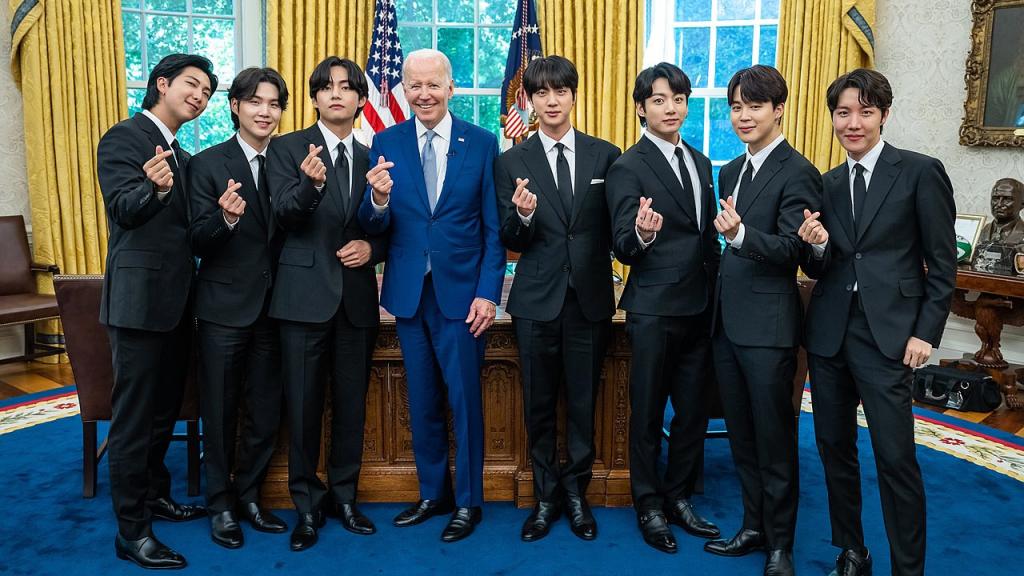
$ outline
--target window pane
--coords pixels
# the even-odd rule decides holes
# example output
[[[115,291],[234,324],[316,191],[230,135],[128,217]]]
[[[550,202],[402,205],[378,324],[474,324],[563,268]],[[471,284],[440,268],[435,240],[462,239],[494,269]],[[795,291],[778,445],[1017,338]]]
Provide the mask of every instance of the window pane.
[[[479,36],[477,56],[478,60],[477,65],[477,87],[486,88],[500,88],[503,80],[511,35],[511,28],[486,27],[488,28],[477,28]]]
[[[719,175],[722,165],[712,165],[712,173],[713,181],[715,186],[717,199],[722,197],[721,193],[718,189],[718,179]],[[716,204],[720,213],[721,208],[716,200]],[[725,195],[728,197],[728,194]]]
[[[423,48],[433,48],[432,29],[427,26],[399,26],[399,40],[401,44],[404,55],[408,55],[412,51]]]
[[[396,3],[396,15],[398,23],[430,23],[433,21],[432,10],[432,0],[403,0]]]
[[[761,18],[766,19],[779,19],[779,0],[761,0]]]
[[[145,0],[145,9],[151,10],[185,12],[186,10],[186,0]]]
[[[739,27],[718,27],[717,32],[717,42],[715,58],[715,86],[726,87],[731,77],[735,72],[752,64],[753,26],[741,26]]]
[[[734,134],[730,120],[730,108],[726,98],[712,98],[711,102],[710,115],[710,136],[709,157],[713,160],[731,160],[744,152],[745,148],[743,144]]]
[[[684,71],[690,79],[692,86],[696,88],[708,87],[710,42],[710,28],[675,28],[675,34],[676,54],[675,61]]]
[[[478,122],[480,126],[494,133],[499,140],[501,139],[500,112],[500,96],[478,96],[479,114]]]
[[[762,26],[760,29],[760,34],[758,58],[758,63],[774,66],[776,62],[777,36],[777,26]]]
[[[437,20],[440,22],[465,23],[474,23],[474,0],[437,0]]]
[[[754,19],[755,0],[718,0],[718,8],[717,15],[719,20],[727,20]]]
[[[453,68],[453,76],[456,87],[472,87],[473,83],[474,51],[474,28],[439,28],[437,49],[446,54],[450,60]]]
[[[200,150],[227,140],[235,132],[230,117],[230,109],[225,92],[218,92],[211,100],[207,108],[199,118]]]
[[[514,19],[518,3],[510,0],[479,0],[479,23],[486,24],[510,24]]]
[[[475,123],[474,104],[474,97],[465,95],[456,95],[449,101],[449,109],[453,115],[465,121]]]
[[[199,150],[196,146],[196,126],[199,120],[193,120],[183,125],[176,134],[176,138],[178,141],[181,148],[193,154],[197,153]]]
[[[232,15],[234,11],[234,0],[192,0],[193,12],[201,14],[224,15]]]
[[[146,23],[147,67],[152,68],[163,57],[173,53],[188,53],[188,19],[184,17],[147,15]]]
[[[121,5],[122,9],[140,9],[140,0],[121,0]]]
[[[711,0],[676,0],[676,21],[709,21],[711,18]]]
[[[687,117],[680,129],[680,134],[685,141],[698,150],[704,150],[704,115],[706,99],[698,97],[691,97],[689,100]]]
[[[139,89],[127,89],[127,99],[129,111],[129,116],[132,116],[142,110],[141,105],[145,95],[146,89],[143,88]]]
[[[229,85],[236,72],[235,63],[234,20],[206,18],[193,18],[193,34],[194,52],[205,55],[213,61],[214,71],[225,86]]]
[[[130,81],[135,80],[144,81],[148,78],[143,73],[142,51],[141,14],[129,12],[122,12],[122,18],[124,37],[127,78]]]

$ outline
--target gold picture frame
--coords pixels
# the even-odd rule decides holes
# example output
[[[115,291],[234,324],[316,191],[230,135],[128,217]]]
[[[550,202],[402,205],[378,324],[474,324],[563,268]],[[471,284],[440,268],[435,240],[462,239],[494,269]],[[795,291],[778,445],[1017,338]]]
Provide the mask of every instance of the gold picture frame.
[[[964,118],[960,130],[960,144],[970,146],[1024,147],[1024,34],[1019,33],[1024,27],[1024,0],[973,0],[972,5],[973,22],[971,48],[966,64],[965,79],[967,90]]]

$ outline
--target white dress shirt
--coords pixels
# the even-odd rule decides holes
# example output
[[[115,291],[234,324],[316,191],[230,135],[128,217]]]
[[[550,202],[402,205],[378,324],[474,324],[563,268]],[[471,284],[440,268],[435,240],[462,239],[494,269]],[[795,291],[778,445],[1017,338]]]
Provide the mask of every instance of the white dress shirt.
[[[741,169],[740,178],[738,178],[732,193],[734,206],[738,206],[739,188],[742,179],[743,171],[752,169],[751,179],[754,178],[769,155],[785,140],[784,136],[781,134],[760,151],[752,155],[748,145],[746,151],[746,157],[744,165]],[[731,242],[725,239],[733,248],[740,249],[745,235],[745,225],[741,222],[738,230],[735,236]]]
[[[683,152],[684,163],[692,185],[692,191],[694,202],[697,225],[700,226],[702,217],[701,184],[693,157],[681,137],[675,145],[649,133],[644,131],[644,136],[653,142],[665,157],[681,185],[682,185],[681,168],[674,150],[679,147]],[[646,248],[653,242],[657,235],[649,242],[644,242],[637,228],[636,233],[642,247]]]
[[[555,144],[561,143],[564,147],[563,154],[568,162],[570,174],[570,187],[574,195],[575,171],[575,128],[570,128],[558,141],[547,135],[543,130],[538,131],[538,135],[557,188],[558,184],[557,179],[557,163],[558,151]],[[532,220],[534,212],[529,216],[525,216],[520,213],[517,207],[517,213],[524,225],[529,226]]]
[[[142,114],[151,120],[158,128],[167,143],[167,147],[166,150],[171,150],[176,164],[177,164],[180,169],[180,163],[175,153],[174,154],[172,144],[175,139],[175,135],[158,117],[148,110],[142,110]],[[158,191],[156,192],[158,199],[162,201],[170,193],[170,189],[162,192]]]
[[[435,133],[432,142],[436,163],[437,189],[435,193],[436,200],[440,203],[440,194],[444,187],[448,157],[451,140],[451,135],[453,123],[451,113],[447,112],[437,125],[433,129]],[[426,137],[427,127],[421,123],[418,117],[414,119],[417,138],[417,149],[422,159],[423,150],[427,141]],[[383,213],[387,208],[390,201],[390,195],[387,203],[378,206],[371,193],[371,203],[376,213]]]

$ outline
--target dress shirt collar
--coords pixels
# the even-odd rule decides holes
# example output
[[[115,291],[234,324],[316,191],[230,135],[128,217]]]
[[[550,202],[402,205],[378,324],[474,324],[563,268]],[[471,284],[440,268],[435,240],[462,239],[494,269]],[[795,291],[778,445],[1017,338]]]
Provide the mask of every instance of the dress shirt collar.
[[[746,149],[746,161],[750,163],[755,173],[759,171],[764,162],[768,157],[785,139],[784,135],[781,134],[769,144],[755,154],[751,154],[749,146]]]
[[[560,140],[556,140],[547,135],[543,130],[538,130],[538,134],[545,154],[550,153],[552,149],[559,142],[563,144],[568,152],[575,152],[575,128],[570,128],[567,132]]]
[[[883,140],[879,139],[878,143],[870,150],[858,161],[853,159],[848,156],[847,161],[848,165],[848,169],[852,175],[853,173],[854,167],[857,163],[861,164],[868,173],[873,173],[876,164],[879,158],[885,144]]]
[[[262,151],[258,151],[251,146],[241,137],[240,133],[236,132],[236,138],[248,163],[252,163],[257,156],[263,156],[265,159],[265,149]]]
[[[681,148],[684,153],[684,157],[690,157],[689,151],[686,146],[681,136],[675,145],[645,131],[643,135],[655,144],[669,162],[671,164],[676,148]]]
[[[158,128],[169,146],[171,146],[175,138],[175,134],[154,114],[148,110],[142,110],[142,114],[149,118]]]
[[[451,135],[453,123],[450,110],[433,129],[435,133],[435,137],[440,137],[447,142],[451,142]],[[417,118],[415,118],[415,124],[417,139],[423,138],[428,128]]]
[[[339,139],[336,134],[329,129],[322,121],[318,121],[317,124],[322,134],[328,151],[334,161],[338,161],[334,154],[339,143],[344,143],[346,147],[347,156],[351,158],[352,148],[353,132],[350,131],[348,135],[343,139]]]

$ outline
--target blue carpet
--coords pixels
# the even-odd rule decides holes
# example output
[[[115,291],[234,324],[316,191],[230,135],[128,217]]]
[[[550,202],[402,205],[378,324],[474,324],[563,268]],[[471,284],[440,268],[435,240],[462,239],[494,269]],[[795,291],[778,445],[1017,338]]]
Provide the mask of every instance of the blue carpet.
[[[515,509],[508,503],[490,503],[484,507],[484,521],[470,539],[446,546],[437,540],[445,522],[439,518],[413,528],[393,529],[389,520],[403,507],[397,504],[365,504],[362,509],[378,524],[378,534],[365,538],[348,533],[333,518],[322,531],[319,545],[301,554],[288,550],[288,535],[266,535],[246,528],[246,546],[232,552],[210,543],[207,521],[178,524],[158,522],[153,526],[159,537],[189,558],[189,574],[257,574],[307,572],[318,574],[660,574],[757,575],[762,571],[763,554],[735,559],[718,558],[701,551],[703,542],[676,529],[681,552],[671,556],[654,551],[642,542],[631,509],[594,509],[601,529],[597,541],[584,543],[573,536],[564,520],[557,523],[549,537],[533,544],[521,543],[517,533],[528,511]],[[81,499],[80,420],[75,416],[0,436],[1,488],[4,518],[0,522],[0,574],[143,574],[142,570],[115,558],[112,548],[116,525],[112,515],[106,466],[101,466],[97,498]],[[1019,570],[1019,546],[1024,540],[1024,483],[936,451],[921,447],[918,452],[924,475],[928,500],[928,575],[1005,575]],[[801,415],[801,496],[795,555],[798,574],[827,575],[836,552],[831,546],[822,469],[814,444],[811,414]],[[693,498],[698,508],[730,535],[738,528],[742,511],[726,439],[707,441],[707,492]],[[860,429],[864,488],[864,524],[868,546],[875,557],[876,574],[887,574],[889,560],[867,430]],[[184,494],[185,448],[174,442],[167,462],[176,475],[175,498],[189,500]],[[291,524],[295,516],[286,510],[281,515]]]

